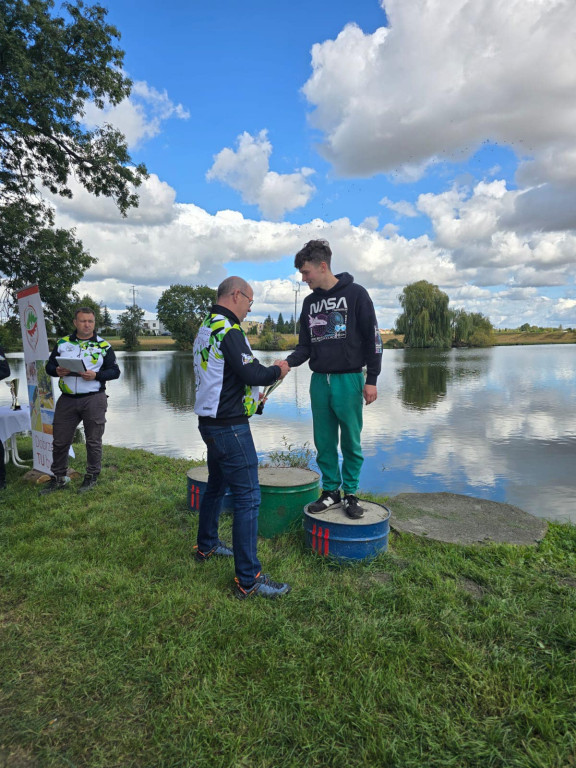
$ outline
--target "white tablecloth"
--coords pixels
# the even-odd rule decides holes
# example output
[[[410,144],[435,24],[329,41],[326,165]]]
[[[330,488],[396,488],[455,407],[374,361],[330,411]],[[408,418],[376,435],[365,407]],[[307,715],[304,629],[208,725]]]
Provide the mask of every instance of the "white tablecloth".
[[[30,430],[31,426],[29,408],[27,405],[23,405],[21,410],[13,410],[8,406],[0,407],[0,439],[3,443],[14,434],[16,433]]]

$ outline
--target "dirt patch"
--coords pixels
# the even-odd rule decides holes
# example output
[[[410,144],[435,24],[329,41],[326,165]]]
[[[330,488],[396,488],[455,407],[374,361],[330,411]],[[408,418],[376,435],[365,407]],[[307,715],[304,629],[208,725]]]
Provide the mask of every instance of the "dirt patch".
[[[464,578],[460,578],[459,583],[460,587],[463,589],[474,598],[479,600],[483,597],[485,593],[485,589],[480,585],[474,581],[470,579]]]
[[[39,763],[24,750],[18,747],[11,749],[0,746],[0,768],[39,768]]]
[[[370,581],[380,584],[390,583],[392,580],[392,574],[388,573],[375,573],[370,575]]]

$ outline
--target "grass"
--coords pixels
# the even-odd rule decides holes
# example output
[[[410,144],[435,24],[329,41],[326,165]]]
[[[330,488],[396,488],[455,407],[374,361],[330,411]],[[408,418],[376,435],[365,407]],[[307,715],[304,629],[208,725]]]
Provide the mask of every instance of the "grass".
[[[145,768],[276,768],[435,767],[569,768],[576,765],[576,527],[554,524],[538,548],[504,546],[462,547],[391,534],[389,551],[368,564],[335,565],[309,552],[300,532],[260,541],[258,550],[266,572],[293,585],[292,593],[277,601],[237,601],[232,595],[232,564],[223,560],[198,565],[191,558],[197,520],[186,509],[186,472],[191,462],[105,446],[103,478],[88,499],[68,489],[42,499],[10,464],[9,487],[0,510],[0,767],[5,768]],[[230,518],[221,523],[223,538],[230,540]],[[83,467],[83,447],[78,445],[76,466]],[[21,455],[30,456],[30,441],[21,443]]]
[[[499,346],[502,345],[522,345],[545,344],[572,344],[576,343],[576,331],[572,330],[550,330],[552,331],[532,332],[506,331],[495,331],[495,344]]]
[[[175,341],[172,337],[160,336],[140,336],[139,341],[140,345],[138,351],[176,350]],[[106,336],[106,339],[111,345],[115,351],[123,351],[125,348],[124,340],[120,337],[116,336]]]

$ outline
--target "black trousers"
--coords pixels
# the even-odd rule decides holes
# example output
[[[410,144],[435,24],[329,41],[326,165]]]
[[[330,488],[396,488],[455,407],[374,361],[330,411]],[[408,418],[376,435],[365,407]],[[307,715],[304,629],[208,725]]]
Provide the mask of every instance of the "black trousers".
[[[62,477],[66,475],[68,464],[69,449],[72,443],[76,429],[82,421],[86,439],[87,459],[86,474],[97,475],[101,472],[102,452],[102,439],[106,423],[107,397],[106,392],[99,392],[92,395],[80,396],[70,396],[62,395],[57,401],[53,425],[53,457],[51,469],[52,474],[57,477]]]
[[[4,446],[0,439],[0,487],[5,485],[6,479],[5,459],[5,455]]]

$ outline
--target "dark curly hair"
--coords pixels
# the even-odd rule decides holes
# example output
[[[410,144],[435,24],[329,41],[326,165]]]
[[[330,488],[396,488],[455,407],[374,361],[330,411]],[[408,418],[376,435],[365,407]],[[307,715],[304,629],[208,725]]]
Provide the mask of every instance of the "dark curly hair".
[[[332,253],[329,244],[327,240],[320,239],[318,240],[312,240],[306,243],[302,249],[296,254],[294,265],[297,269],[301,269],[305,262],[313,262],[316,266],[325,261],[330,268]]]

